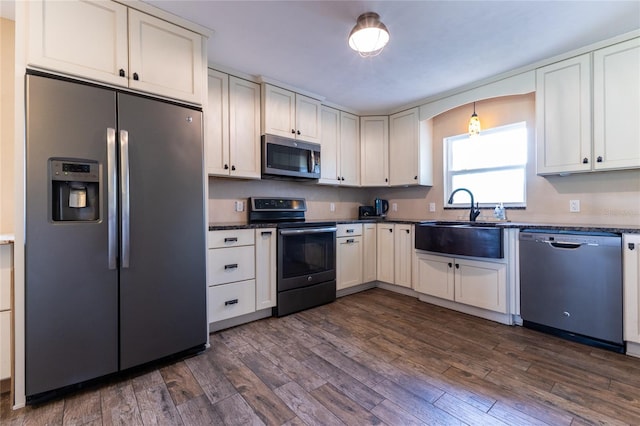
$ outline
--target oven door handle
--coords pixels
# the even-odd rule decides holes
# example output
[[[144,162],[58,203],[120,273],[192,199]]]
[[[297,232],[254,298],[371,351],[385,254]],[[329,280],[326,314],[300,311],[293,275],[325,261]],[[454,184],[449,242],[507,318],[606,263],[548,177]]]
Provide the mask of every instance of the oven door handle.
[[[291,229],[279,230],[280,234],[285,236],[288,235],[293,235],[314,234],[319,233],[336,232],[338,227],[322,227],[324,228],[319,228],[297,229]]]

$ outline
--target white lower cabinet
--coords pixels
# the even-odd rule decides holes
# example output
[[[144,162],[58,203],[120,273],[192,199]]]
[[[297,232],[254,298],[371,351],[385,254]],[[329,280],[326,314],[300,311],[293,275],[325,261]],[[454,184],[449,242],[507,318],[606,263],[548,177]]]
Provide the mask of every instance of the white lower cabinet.
[[[413,235],[412,225],[408,224],[401,224],[379,223],[377,226],[377,280],[409,288],[412,286],[412,275]]]
[[[277,254],[276,250],[277,234],[273,227],[268,229],[255,229],[255,235],[256,297],[256,310],[259,310],[276,306],[277,289],[276,284],[277,275],[276,270]]]
[[[623,234],[623,275],[624,297],[624,319],[623,323],[624,339],[627,343],[627,354],[640,357],[640,234]]]
[[[363,247],[362,224],[340,224],[337,228],[337,254],[336,258],[337,280],[337,290],[348,288],[363,283]]]
[[[441,298],[496,312],[507,313],[508,309],[507,292],[507,264],[502,262],[483,261],[434,255],[418,252],[416,258],[418,263],[416,270],[418,275],[415,286],[417,292]]]
[[[8,379],[11,375],[12,343],[11,317],[12,313],[11,309],[12,305],[11,300],[12,294],[13,272],[13,244],[2,244],[0,247],[0,380]]]
[[[208,269],[209,273],[208,292],[208,322],[212,323],[237,317],[275,306],[276,302],[276,238],[275,229],[249,229],[210,231],[208,237]]]
[[[377,279],[377,261],[376,263],[377,255],[377,225],[374,223],[365,223],[363,226],[362,247],[363,245],[363,259],[362,263],[363,267],[363,275],[362,279],[363,283],[368,283]]]

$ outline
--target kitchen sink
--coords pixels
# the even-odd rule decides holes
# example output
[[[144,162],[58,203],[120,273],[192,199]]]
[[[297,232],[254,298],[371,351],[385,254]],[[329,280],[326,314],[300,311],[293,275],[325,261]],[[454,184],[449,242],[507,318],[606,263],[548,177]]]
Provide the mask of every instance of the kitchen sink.
[[[503,229],[495,223],[489,222],[433,221],[435,222],[422,222],[415,227],[415,248],[421,250],[452,255],[492,258],[503,258]]]

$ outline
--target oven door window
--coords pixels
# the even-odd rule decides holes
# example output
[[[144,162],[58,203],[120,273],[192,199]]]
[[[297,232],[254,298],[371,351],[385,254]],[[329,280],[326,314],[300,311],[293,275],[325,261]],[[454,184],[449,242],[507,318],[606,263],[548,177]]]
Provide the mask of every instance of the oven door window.
[[[308,276],[335,269],[334,239],[336,235],[332,232],[326,233],[291,235],[283,236],[282,253],[281,275],[284,279],[304,276]]]

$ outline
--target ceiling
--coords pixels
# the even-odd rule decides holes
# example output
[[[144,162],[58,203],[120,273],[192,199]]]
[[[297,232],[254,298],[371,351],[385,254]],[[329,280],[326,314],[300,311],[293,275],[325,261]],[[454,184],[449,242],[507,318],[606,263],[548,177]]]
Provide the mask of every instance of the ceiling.
[[[145,2],[213,30],[208,46],[209,62],[246,74],[271,78],[297,88],[323,96],[329,102],[361,114],[388,113],[409,104],[602,40],[640,28],[640,0],[624,1],[281,1],[145,0]],[[390,42],[378,57],[362,58],[348,47],[347,38],[359,15],[368,11],[377,12],[390,31]]]

